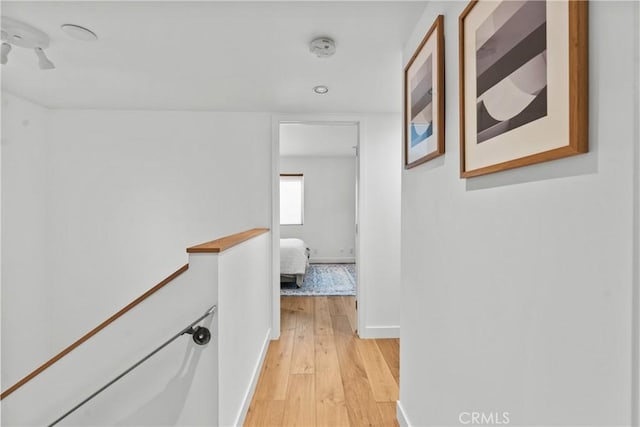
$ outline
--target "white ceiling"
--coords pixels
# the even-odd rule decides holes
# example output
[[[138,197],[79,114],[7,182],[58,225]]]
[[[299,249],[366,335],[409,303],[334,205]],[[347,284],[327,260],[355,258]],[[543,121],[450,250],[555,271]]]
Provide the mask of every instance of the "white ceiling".
[[[426,2],[334,1],[323,2],[301,1],[278,2],[160,1],[80,1],[60,2],[2,1],[2,15],[26,22],[48,33],[52,44],[45,52],[56,65],[56,70],[39,71],[33,52],[14,47],[7,65],[2,66],[2,88],[51,108],[145,109],[303,112],[396,112],[401,111],[402,49],[424,8]],[[315,37],[325,35],[335,38],[338,51],[332,58],[320,59],[309,53],[308,42]],[[59,29],[63,23],[82,25],[98,34],[99,42],[85,42],[72,39]],[[330,93],[316,96],[311,89],[320,83],[329,86]]]
[[[318,124],[280,124],[280,155],[285,157],[290,156],[301,156],[324,157],[328,156],[351,157],[355,157],[355,147],[358,142],[358,127],[354,124],[336,124],[332,125]]]

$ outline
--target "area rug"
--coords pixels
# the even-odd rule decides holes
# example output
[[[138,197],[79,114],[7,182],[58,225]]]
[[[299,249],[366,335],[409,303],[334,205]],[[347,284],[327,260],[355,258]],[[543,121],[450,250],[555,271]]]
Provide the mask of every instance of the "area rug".
[[[305,277],[303,285],[298,289],[294,283],[281,283],[281,295],[292,296],[312,296],[335,295],[356,295],[356,273],[355,264],[311,264],[308,268]]]

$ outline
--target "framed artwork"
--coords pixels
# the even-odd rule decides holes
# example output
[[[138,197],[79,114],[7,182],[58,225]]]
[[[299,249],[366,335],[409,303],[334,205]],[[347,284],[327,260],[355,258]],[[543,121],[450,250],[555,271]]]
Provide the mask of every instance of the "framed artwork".
[[[444,106],[444,15],[439,15],[423,39],[405,68],[404,73],[404,140],[405,168],[409,169],[443,154],[445,149]]]
[[[467,178],[588,152],[588,2],[580,0],[547,1],[535,0],[506,0],[502,1],[472,0],[459,17],[460,111],[460,127],[461,177]]]

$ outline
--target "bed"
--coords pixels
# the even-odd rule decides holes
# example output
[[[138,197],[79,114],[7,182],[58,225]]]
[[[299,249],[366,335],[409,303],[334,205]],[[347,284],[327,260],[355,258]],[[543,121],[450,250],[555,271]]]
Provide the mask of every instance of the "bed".
[[[285,239],[280,239],[280,276],[281,282],[295,282],[298,288],[302,286],[308,264],[309,256],[309,250],[306,246],[303,240],[295,238],[287,238]]]

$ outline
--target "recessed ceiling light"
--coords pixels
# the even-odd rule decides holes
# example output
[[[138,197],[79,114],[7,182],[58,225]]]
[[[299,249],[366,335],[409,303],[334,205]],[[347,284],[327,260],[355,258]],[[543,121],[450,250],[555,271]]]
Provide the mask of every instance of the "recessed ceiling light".
[[[317,94],[326,94],[329,90],[327,86],[322,85],[318,85],[313,88],[313,91]]]
[[[84,27],[78,25],[72,24],[64,24],[60,27],[66,34],[76,39],[84,41],[96,41],[98,38],[96,34],[90,30]]]

